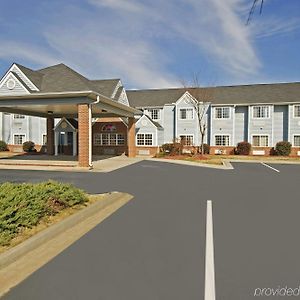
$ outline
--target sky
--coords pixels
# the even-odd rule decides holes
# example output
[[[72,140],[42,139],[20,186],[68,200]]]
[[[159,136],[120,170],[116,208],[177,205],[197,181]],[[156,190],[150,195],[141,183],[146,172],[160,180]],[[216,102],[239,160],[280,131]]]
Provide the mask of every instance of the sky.
[[[0,74],[3,75],[13,62],[17,62],[32,69],[37,69],[60,63],[64,63],[90,79],[121,78],[124,85],[130,89],[180,87],[191,84],[196,76],[200,86],[210,86],[300,81],[300,0],[265,0],[261,16],[258,8],[248,26],[246,23],[252,0],[90,0],[70,0],[66,1],[56,0],[10,0],[1,2],[0,19]]]

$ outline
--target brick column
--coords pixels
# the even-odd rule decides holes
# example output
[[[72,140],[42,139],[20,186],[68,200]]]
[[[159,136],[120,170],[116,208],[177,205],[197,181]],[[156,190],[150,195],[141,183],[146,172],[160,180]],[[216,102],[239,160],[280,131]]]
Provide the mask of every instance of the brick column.
[[[134,117],[130,117],[129,119],[128,117],[128,133],[127,137],[128,153],[128,157],[135,157],[136,155],[136,151],[135,134],[135,119]]]
[[[52,117],[48,117],[47,120],[47,154],[50,155],[54,155],[54,118]]]
[[[91,111],[88,104],[79,104],[78,107],[78,158],[79,166],[82,167],[92,167],[91,146]]]

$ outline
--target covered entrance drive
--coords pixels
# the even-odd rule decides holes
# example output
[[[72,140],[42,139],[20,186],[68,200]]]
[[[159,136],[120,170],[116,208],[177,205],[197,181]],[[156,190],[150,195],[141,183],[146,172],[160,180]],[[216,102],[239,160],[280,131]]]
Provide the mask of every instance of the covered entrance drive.
[[[128,157],[133,157],[136,155],[135,142],[135,120],[134,116],[142,113],[137,110],[96,92],[92,91],[81,91],[77,92],[34,93],[22,95],[18,95],[0,96],[0,111],[4,112],[34,116],[43,117],[47,119],[47,154],[52,155],[66,152],[75,156],[78,155],[78,162],[80,167],[92,168],[92,119],[104,117],[124,117],[128,120],[127,143],[127,153]],[[58,118],[62,120],[54,127],[54,120]]]

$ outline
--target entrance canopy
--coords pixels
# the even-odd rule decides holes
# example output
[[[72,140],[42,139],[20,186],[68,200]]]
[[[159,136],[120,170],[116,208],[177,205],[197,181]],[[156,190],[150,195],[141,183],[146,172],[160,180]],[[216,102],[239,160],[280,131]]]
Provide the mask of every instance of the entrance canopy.
[[[91,105],[92,117],[134,117],[134,115],[138,115],[142,112],[133,108],[113,100],[94,91],[81,91],[79,92],[67,92],[45,93],[37,93],[18,95],[0,95],[0,111],[4,112],[28,115],[31,116],[44,117],[46,118],[50,116],[54,118],[60,118],[64,117],[69,118],[78,118],[78,111],[77,104],[86,104]]]

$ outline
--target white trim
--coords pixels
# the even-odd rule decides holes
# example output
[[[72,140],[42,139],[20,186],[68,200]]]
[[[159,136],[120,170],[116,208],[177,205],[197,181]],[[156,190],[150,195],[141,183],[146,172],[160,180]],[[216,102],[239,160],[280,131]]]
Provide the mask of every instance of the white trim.
[[[233,126],[232,133],[232,144],[235,145],[236,145],[235,136],[236,135],[235,132],[236,134],[235,130],[236,132],[235,127],[236,115],[235,108],[237,107],[233,106],[231,110],[232,110],[232,128]]]
[[[89,142],[89,166],[92,167],[92,145],[93,147],[92,142],[92,112],[91,108],[92,110],[92,105],[90,105],[92,104],[88,105],[88,118],[89,134],[88,138]]]
[[[271,145],[274,146],[275,146],[274,143],[274,117],[275,107],[274,105],[270,106],[273,108],[271,112],[271,108],[270,111],[271,114],[272,112],[271,121]],[[283,122],[284,124],[284,119]]]
[[[295,133],[297,134],[293,134],[292,137],[292,144],[291,142],[293,148],[294,147],[300,147],[300,144],[299,146],[295,146],[295,142],[294,144],[295,140],[295,138],[294,140],[295,136],[299,136],[300,138],[300,132],[299,134]]]
[[[140,132],[142,133],[137,132],[135,136],[135,139],[136,147],[149,147],[158,146],[154,144],[154,142],[153,133],[147,132]],[[142,134],[145,135],[148,134],[152,136],[152,145],[138,145],[137,142],[137,136],[138,134]],[[145,136],[144,135],[144,140],[145,140]]]
[[[288,141],[291,141],[291,130],[290,126],[291,128],[290,122],[291,124],[291,106],[289,103],[288,108]]]
[[[231,134],[221,133],[215,133],[213,136],[213,146],[218,147],[230,147],[234,146],[232,144],[232,138]],[[220,145],[216,145],[215,135],[216,136],[229,136],[229,142],[228,146]]]
[[[30,93],[26,87],[24,87],[24,86],[16,76],[11,72],[7,74],[7,76],[6,74],[4,78],[5,80],[1,81],[0,84],[0,89],[2,88],[5,83],[6,83],[6,78],[10,76],[14,77],[15,81],[17,81],[19,84],[24,90],[27,94],[31,94]],[[12,92],[11,94],[7,94],[9,96],[15,95]],[[1,96],[5,96],[6,94],[0,94]],[[12,89],[11,91],[13,91]]]
[[[254,147],[262,148],[267,147],[273,147],[271,146],[270,145],[270,134],[259,133],[255,134],[257,133],[253,133],[252,135],[251,133],[251,142],[250,142],[253,148]],[[253,136],[268,136],[268,146],[254,146],[253,143]]]
[[[247,136],[247,142],[250,143],[251,143],[250,138],[250,130],[251,120],[250,122],[251,118],[251,106],[248,106],[248,112],[247,119],[248,117]]]
[[[300,109],[300,104],[294,104],[293,107],[293,111],[292,115],[293,113],[293,118],[298,119],[300,118],[300,114],[299,116],[295,116],[295,107],[298,106],[299,106]]]
[[[26,133],[25,133],[19,132],[21,133],[13,133],[13,136],[12,145],[16,145],[19,146],[23,144],[25,142],[26,142],[27,137]],[[17,135],[24,135],[24,140],[22,144],[15,144],[15,136]]]
[[[251,112],[252,110],[251,116],[253,120],[254,120],[270,119],[271,117],[271,112],[270,107],[273,105],[255,105],[251,106]],[[255,108],[256,107],[268,107],[268,117],[264,117],[258,118],[260,117],[254,117],[254,112],[253,108]]]
[[[173,104],[177,105],[187,97],[192,101],[197,102],[197,100],[187,91],[183,92],[185,93]]]
[[[232,106],[224,106],[226,105],[223,106],[213,107],[213,119],[216,120],[220,121],[227,120],[231,120],[232,116]],[[215,110],[218,108],[229,108],[229,118],[216,118],[216,115]]]
[[[179,107],[178,114],[177,116],[178,120],[183,121],[193,121],[195,118],[195,111],[194,107]],[[193,114],[193,118],[191,119],[182,119],[180,116],[180,110],[184,110],[182,109],[188,110],[186,109],[192,110]]]

